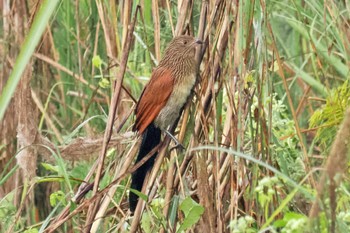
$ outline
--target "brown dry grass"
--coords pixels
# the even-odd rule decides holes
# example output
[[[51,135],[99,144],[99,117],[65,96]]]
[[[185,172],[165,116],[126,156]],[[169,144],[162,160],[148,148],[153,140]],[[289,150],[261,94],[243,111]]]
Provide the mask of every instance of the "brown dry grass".
[[[150,16],[145,15],[146,1],[141,1],[139,6],[130,1],[95,1],[98,20],[94,23],[95,31],[86,37],[92,41],[91,45],[82,37],[88,30],[84,23],[89,22],[89,18],[83,20],[79,15],[82,2],[74,1],[75,30],[74,37],[77,42],[77,68],[73,69],[60,61],[59,45],[55,44],[54,31],[55,26],[49,25],[40,45],[26,71],[16,93],[17,102],[11,104],[1,124],[1,143],[7,145],[6,150],[1,156],[1,167],[5,167],[17,151],[11,142],[17,134],[17,145],[23,149],[17,156],[21,172],[13,176],[1,189],[1,197],[15,189],[15,177],[24,177],[25,185],[16,188],[16,197],[23,195],[22,203],[16,198],[16,219],[7,232],[13,231],[22,214],[30,211],[33,198],[38,154],[51,163],[59,163],[57,156],[67,161],[95,160],[79,187],[74,187],[75,194],[71,202],[47,219],[48,224],[44,232],[62,231],[62,226],[84,232],[98,232],[102,228],[115,227],[114,232],[123,232],[126,223],[130,232],[141,231],[141,217],[153,210],[149,203],[161,199],[166,203],[162,206],[163,222],[154,224],[163,232],[175,232],[177,227],[186,217],[178,208],[174,200],[190,197],[204,207],[205,212],[189,232],[228,232],[230,223],[245,215],[254,217],[257,230],[274,214],[277,219],[282,219],[284,214],[279,208],[285,198],[291,198],[296,207],[291,209],[306,214],[311,206],[301,190],[300,197],[292,198],[290,186],[276,187],[268,206],[262,207],[255,190],[260,180],[275,174],[266,166],[261,167],[239,156],[235,157],[220,148],[251,154],[253,158],[279,169],[279,164],[273,150],[276,140],[296,140],[307,179],[295,181],[303,183],[312,190],[318,186],[318,198],[325,200],[330,197],[331,209],[331,232],[335,231],[336,189],[340,183],[333,180],[337,173],[345,176],[346,165],[348,148],[344,142],[349,136],[348,117],[339,132],[325,166],[331,183],[326,183],[324,176],[317,183],[317,170],[322,161],[310,156],[309,147],[315,135],[304,135],[310,131],[302,129],[303,115],[312,115],[315,107],[310,97],[316,97],[319,90],[292,65],[281,56],[280,36],[274,29],[269,14],[272,6],[263,1],[250,1],[250,5],[241,1],[202,1],[180,0],[176,5],[170,0],[152,1]],[[126,204],[127,188],[120,193],[117,187],[128,186],[128,176],[149,157],[132,167],[132,163],[137,151],[139,142],[130,131],[133,107],[136,99],[134,87],[128,80],[129,75],[135,80],[144,74],[135,74],[136,65],[132,64],[138,44],[135,35],[140,36],[137,26],[152,31],[141,36],[154,38],[154,43],[146,49],[159,61],[165,38],[165,27],[174,36],[186,33],[193,34],[205,42],[195,55],[198,63],[198,79],[191,101],[187,104],[177,127],[173,129],[186,147],[185,151],[171,150],[171,141],[167,136],[159,147],[157,159],[142,192],[148,195],[148,203],[140,202],[132,218]],[[272,96],[277,88],[278,83],[295,127],[295,131],[278,139],[273,135],[273,105]],[[111,79],[111,96],[86,76],[87,65],[85,54],[96,55],[102,42],[109,68],[102,72]],[[97,133],[90,121],[82,127],[86,134],[67,143],[64,136],[87,118],[94,103],[108,105],[108,116],[103,136]],[[15,28],[13,23],[33,18],[38,5],[19,16],[23,0],[12,4],[13,12],[5,12],[11,21],[6,26]],[[59,86],[52,99],[55,104],[44,102],[51,96],[48,92],[53,84],[61,82],[66,75],[73,79],[77,92],[65,92],[65,87]],[[61,107],[68,111],[73,104],[69,103],[70,94],[81,101],[81,115],[73,113],[71,119],[56,115]],[[15,59],[15,52],[1,47],[0,52],[6,54],[0,82],[1,88]],[[308,71],[318,68],[328,75],[341,79],[341,75],[326,67],[326,63],[319,54],[310,63]],[[32,69],[48,79],[35,80],[41,88],[31,88],[29,84],[34,79]],[[110,148],[116,148],[116,156],[112,161],[105,156]],[[320,212],[316,201],[309,215],[315,217]],[[16,46],[24,39],[22,31],[18,34],[14,33]],[[307,52],[319,53],[315,44],[311,40]],[[42,130],[42,124],[37,122],[37,114],[40,110],[46,131]],[[292,82],[302,94],[300,98],[291,91]],[[218,150],[206,149],[194,150],[204,145],[214,145]],[[261,27],[265,30],[259,35],[256,24],[261,16]],[[147,17],[151,17],[153,29],[147,28]],[[101,185],[104,176],[110,177],[108,184]],[[257,18],[254,5],[259,7],[261,15]],[[331,4],[327,12],[331,15],[335,7]],[[90,76],[99,72],[92,66]],[[346,49],[348,34],[343,33]],[[345,22],[341,30],[349,32]],[[328,185],[329,196],[323,195]],[[164,26],[164,14],[169,25]],[[319,149],[315,147],[310,153],[316,153]],[[120,195],[118,203],[114,197]],[[175,11],[178,18],[172,17]],[[153,223],[160,219],[152,218]],[[310,42],[300,39],[304,44]],[[176,218],[170,219],[175,212]],[[256,81],[249,81],[252,76]]]

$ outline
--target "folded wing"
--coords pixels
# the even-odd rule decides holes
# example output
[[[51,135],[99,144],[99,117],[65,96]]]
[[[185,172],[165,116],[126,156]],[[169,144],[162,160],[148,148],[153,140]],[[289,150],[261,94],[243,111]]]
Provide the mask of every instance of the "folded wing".
[[[135,123],[133,127],[133,131],[138,131],[141,135],[147,127],[155,120],[159,113],[166,104],[172,92],[174,84],[174,79],[172,76],[170,71],[163,68],[158,68],[153,72],[149,83],[145,86],[135,110],[136,119]]]

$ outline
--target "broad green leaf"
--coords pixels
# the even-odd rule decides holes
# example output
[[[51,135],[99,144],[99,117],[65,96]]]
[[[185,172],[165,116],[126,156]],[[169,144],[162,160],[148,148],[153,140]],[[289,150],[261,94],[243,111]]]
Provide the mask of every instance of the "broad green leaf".
[[[185,218],[183,222],[181,223],[180,228],[176,231],[179,233],[188,229],[197,223],[204,211],[204,207],[203,207],[194,201],[191,197],[187,197],[181,204],[180,206],[180,210],[182,210],[185,216]]]
[[[147,201],[148,200],[148,196],[145,194],[135,189],[130,188],[131,193],[132,192],[141,198],[142,200]]]

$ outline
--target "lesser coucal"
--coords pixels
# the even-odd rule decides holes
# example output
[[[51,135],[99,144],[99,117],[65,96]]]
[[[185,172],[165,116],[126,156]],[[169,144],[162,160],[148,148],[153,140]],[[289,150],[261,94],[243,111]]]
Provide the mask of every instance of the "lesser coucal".
[[[196,45],[201,43],[201,41],[190,36],[185,35],[174,38],[165,51],[164,55],[159,64],[152,73],[150,81],[145,87],[138,102],[135,110],[136,120],[132,130],[137,132],[143,137],[137,158],[136,163],[141,160],[155,147],[160,143],[161,137],[161,131],[167,132],[168,128],[173,125],[176,120],[180,116],[180,112],[186,102],[195,83],[196,77],[196,72],[195,49]],[[156,153],[132,174],[132,179],[131,188],[136,190],[141,191],[147,171],[152,168],[157,153]],[[130,210],[134,213],[138,200],[138,196],[130,191],[129,200]]]

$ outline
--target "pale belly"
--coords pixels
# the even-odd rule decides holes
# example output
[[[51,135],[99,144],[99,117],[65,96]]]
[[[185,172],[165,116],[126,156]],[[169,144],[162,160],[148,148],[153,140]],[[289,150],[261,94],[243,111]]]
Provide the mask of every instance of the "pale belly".
[[[184,79],[184,81],[180,84],[178,84],[178,89],[177,87],[175,92],[174,90],[173,92],[169,98],[168,101],[165,106],[160,112],[156,118],[154,122],[156,126],[160,128],[162,130],[167,130],[170,125],[172,125],[179,116],[181,108],[184,106],[195,82],[195,75],[192,75]]]

